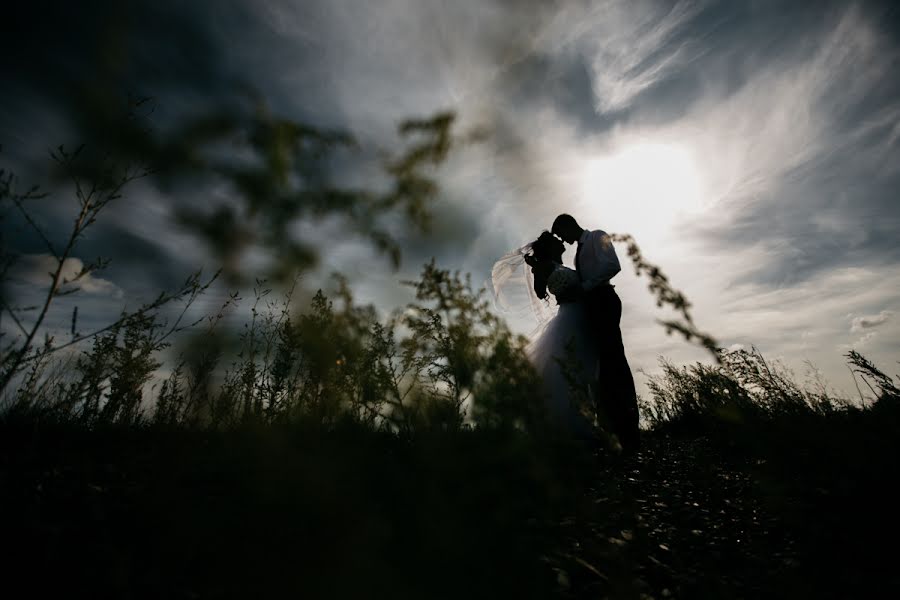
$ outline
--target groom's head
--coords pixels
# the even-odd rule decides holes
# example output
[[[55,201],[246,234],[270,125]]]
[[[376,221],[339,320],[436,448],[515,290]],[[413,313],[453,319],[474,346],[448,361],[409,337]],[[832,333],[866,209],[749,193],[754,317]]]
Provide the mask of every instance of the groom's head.
[[[554,221],[551,229],[552,233],[558,236],[567,243],[572,244],[579,240],[584,230],[570,214],[560,214]]]

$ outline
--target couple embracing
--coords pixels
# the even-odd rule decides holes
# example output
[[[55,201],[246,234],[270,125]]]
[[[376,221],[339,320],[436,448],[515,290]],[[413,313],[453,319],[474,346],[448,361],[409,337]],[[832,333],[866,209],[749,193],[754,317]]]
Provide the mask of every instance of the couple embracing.
[[[554,424],[578,437],[590,437],[591,424],[578,407],[574,386],[586,391],[589,400],[616,438],[626,454],[635,453],[639,444],[638,411],[634,381],[625,355],[620,326],[622,304],[610,281],[621,269],[610,237],[604,231],[583,229],[571,215],[562,214],[555,219],[550,232],[544,231],[539,238],[523,249],[524,259],[531,269],[534,293],[543,302],[549,301],[548,295],[553,295],[560,309],[529,347],[529,355],[544,382],[548,413]],[[577,245],[573,270],[562,265],[565,244]]]

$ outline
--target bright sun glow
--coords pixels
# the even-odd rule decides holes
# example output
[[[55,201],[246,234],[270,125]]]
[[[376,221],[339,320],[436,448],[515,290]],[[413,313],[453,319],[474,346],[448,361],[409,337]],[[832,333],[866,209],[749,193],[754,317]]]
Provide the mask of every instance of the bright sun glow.
[[[621,151],[605,157],[589,159],[584,168],[579,213],[585,215],[587,221],[594,221],[606,231],[629,232],[644,241],[657,241],[677,234],[674,226],[678,218],[699,212],[703,208],[701,178],[695,162],[688,151],[676,145],[653,143],[642,143],[626,147]]]

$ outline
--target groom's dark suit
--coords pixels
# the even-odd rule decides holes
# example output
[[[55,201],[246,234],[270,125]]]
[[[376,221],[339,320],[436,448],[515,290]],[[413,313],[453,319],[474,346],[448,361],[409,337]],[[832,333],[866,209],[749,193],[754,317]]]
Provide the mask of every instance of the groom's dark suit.
[[[611,427],[627,453],[636,450],[639,443],[639,418],[634,381],[625,355],[620,326],[622,307],[621,301],[608,280],[621,270],[609,235],[600,230],[592,231],[585,230],[578,242],[575,260],[576,269],[584,291],[583,299],[598,352],[597,380],[594,384],[596,408],[608,417]]]

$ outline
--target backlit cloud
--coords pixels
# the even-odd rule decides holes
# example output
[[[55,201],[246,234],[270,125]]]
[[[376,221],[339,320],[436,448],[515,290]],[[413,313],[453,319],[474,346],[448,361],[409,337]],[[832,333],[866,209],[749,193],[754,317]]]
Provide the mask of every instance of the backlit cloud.
[[[327,224],[300,224],[297,231],[325,250],[320,272],[308,275],[311,286],[336,269],[348,273],[360,299],[389,310],[408,298],[398,280],[410,278],[433,255],[441,266],[472,272],[475,282],[487,279],[494,259],[536,237],[559,212],[571,212],[587,227],[634,234],[644,251],[694,303],[697,320],[726,346],[753,346],[797,364],[810,359],[835,383],[851,386],[841,354],[859,343],[875,363],[892,364],[900,351],[900,325],[891,312],[899,309],[900,231],[900,83],[896,7],[885,1],[839,2],[605,0],[597,2],[447,2],[436,0],[275,0],[218,2],[214,19],[205,3],[134,2],[127,23],[109,23],[112,6],[68,11],[38,43],[24,26],[0,57],[11,89],[0,98],[0,141],[17,157],[66,140],[34,139],[68,131],[58,101],[67,82],[83,80],[96,62],[79,42],[109,30],[121,31],[131,53],[111,76],[122,87],[157,95],[164,114],[201,110],[239,79],[260,90],[277,112],[321,126],[351,130],[365,147],[391,147],[399,119],[454,108],[462,127],[483,126],[491,135],[485,142],[451,157],[438,174],[442,187],[432,236],[416,236],[399,227],[405,265],[396,273],[368,245]],[[174,205],[204,201],[208,195],[159,190],[148,184],[125,199],[84,243],[82,256],[113,256],[109,277],[133,298],[151,294],[205,260],[205,254],[169,223]],[[653,370],[659,353],[678,361],[705,358],[702,353],[663,333],[655,321],[661,317],[642,283],[625,264],[615,283],[624,303],[623,330],[632,366]],[[359,186],[371,181],[366,170],[350,164],[346,176]],[[45,215],[64,229],[71,219],[60,207]]]

